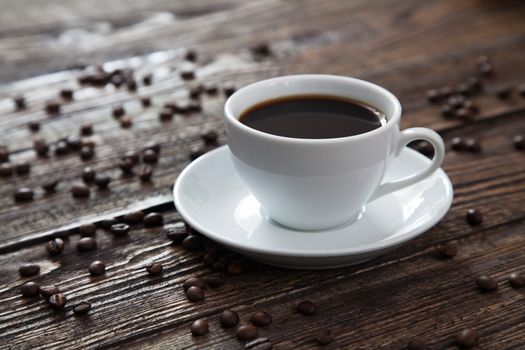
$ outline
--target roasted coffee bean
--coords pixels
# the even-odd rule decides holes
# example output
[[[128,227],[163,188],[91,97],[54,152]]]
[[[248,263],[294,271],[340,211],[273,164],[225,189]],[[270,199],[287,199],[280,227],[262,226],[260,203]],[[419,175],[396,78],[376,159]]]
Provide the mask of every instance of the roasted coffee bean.
[[[186,292],[186,295],[189,301],[193,302],[200,301],[204,300],[205,295],[203,289],[197,286],[190,286]]]
[[[8,177],[12,176],[14,171],[12,164],[7,162],[5,163],[0,164],[0,177]]]
[[[502,100],[506,100],[512,97],[513,90],[512,89],[510,86],[504,85],[506,86],[501,86],[496,89],[495,94],[498,98]]]
[[[184,57],[185,60],[192,62],[196,62],[197,60],[197,55],[196,51],[192,49],[188,49],[185,54]]]
[[[241,325],[237,327],[236,332],[236,336],[238,340],[242,340],[244,341],[248,340],[252,340],[258,337],[258,331],[256,327],[248,324],[249,325]]]
[[[80,150],[82,147],[82,140],[79,136],[73,135],[67,136],[64,140],[68,148],[72,150]]]
[[[229,262],[227,266],[227,272],[232,275],[239,275],[243,273],[243,269],[241,261],[237,260],[232,260],[234,261]]]
[[[46,286],[42,286],[39,291],[41,296],[46,299],[47,299],[53,295],[56,294],[60,293],[60,290],[54,285],[48,285]]]
[[[483,76],[488,77],[492,75],[493,73],[493,67],[491,63],[487,62],[483,63],[478,65],[478,73]]]
[[[465,329],[460,332],[456,335],[455,344],[459,347],[464,349],[468,349],[473,348],[477,346],[479,341],[479,336],[477,332],[475,330],[471,329]]]
[[[67,298],[61,293],[57,293],[49,297],[48,302],[51,307],[55,309],[60,310],[64,309],[65,306],[67,302]]]
[[[179,244],[187,237],[188,237],[188,233],[187,228],[185,223],[181,221],[179,221],[175,223],[170,227],[166,229],[166,234],[168,238],[169,239],[173,241],[174,243]]]
[[[20,110],[22,110],[26,108],[26,102],[24,96],[20,95],[17,95],[13,97],[13,102],[15,106],[15,109],[19,111]]]
[[[444,86],[439,89],[439,94],[443,97],[441,98],[445,99],[451,96],[452,92],[452,89],[448,86]]]
[[[203,277],[207,287],[210,288],[217,288],[223,285],[225,280],[225,279],[224,275],[220,273],[215,274]]]
[[[21,287],[21,292],[22,296],[27,297],[35,297],[39,295],[39,290],[40,288],[38,284],[34,282],[25,282]]]
[[[87,167],[82,170],[82,178],[85,183],[89,183],[93,181],[95,177],[95,172],[91,167]]]
[[[74,198],[84,198],[89,197],[90,193],[90,188],[83,184],[74,184],[71,188],[71,192]]]
[[[88,302],[83,301],[81,302],[75,306],[74,305],[73,311],[75,315],[84,315],[88,313],[91,309],[91,304]]]
[[[460,83],[456,88],[456,92],[464,96],[469,96],[473,95],[475,91],[474,91],[473,87],[466,83]]]
[[[453,257],[457,255],[457,250],[456,245],[450,243],[446,243],[448,244],[443,245],[438,249],[439,255],[441,258],[448,259]]]
[[[163,106],[164,109],[167,109],[172,111],[172,113],[177,113],[178,111],[178,107],[176,103],[172,101],[167,101],[169,102],[165,102]]]
[[[78,230],[80,235],[84,237],[91,237],[95,236],[96,230],[96,225],[92,223],[88,223],[90,224],[84,224],[80,226]]]
[[[54,151],[56,156],[62,156],[68,154],[70,150],[65,141],[60,141],[55,145],[55,149]]]
[[[473,76],[468,78],[467,78],[465,82],[474,92],[479,92],[482,88],[482,83],[480,79],[477,77]]]
[[[191,251],[199,250],[199,249],[203,248],[204,244],[204,242],[202,238],[198,236],[194,235],[190,235],[182,241],[182,245],[184,249]]]
[[[42,187],[46,193],[51,193],[55,191],[57,184],[58,186],[58,181],[56,180],[50,180],[46,182],[42,185]]]
[[[144,162],[149,164],[158,162],[158,154],[154,151],[150,149],[146,149],[148,150],[145,150],[142,157]]]
[[[297,305],[296,310],[301,314],[307,316],[314,315],[317,311],[317,305],[310,301],[302,301]]]
[[[330,329],[325,329],[317,334],[315,338],[318,344],[323,346],[331,343],[335,340],[335,336],[334,332]]]
[[[76,246],[78,251],[81,252],[91,251],[96,249],[97,248],[97,244],[96,240],[90,237],[83,237],[78,241]]]
[[[135,92],[137,89],[137,83],[136,81],[132,79],[133,80],[129,80],[126,85],[129,92]]]
[[[140,99],[141,103],[144,108],[150,107],[151,105],[151,98],[146,96],[142,96]]]
[[[34,132],[38,132],[40,129],[40,123],[37,121],[32,121],[28,123],[28,127],[30,131]]]
[[[145,266],[146,270],[151,276],[155,276],[160,275],[163,271],[163,265],[159,263],[153,263]]]
[[[203,140],[206,145],[216,145],[217,143],[218,138],[218,134],[217,132],[212,130],[213,131],[209,131],[201,135],[202,140]]]
[[[200,102],[201,101],[193,100],[191,102],[190,100],[188,107],[190,111],[194,112],[198,112],[202,111],[202,106]]]
[[[45,141],[46,140],[40,139],[35,139],[33,143],[33,148],[39,157],[45,157],[48,155],[49,147]]]
[[[466,100],[463,106],[463,108],[470,110],[473,115],[477,115],[479,112],[480,111],[478,106],[471,100]]]
[[[515,135],[513,139],[515,149],[518,150],[525,150],[525,139],[523,135]]]
[[[463,106],[465,100],[464,96],[460,95],[453,95],[448,98],[447,102],[450,106],[455,108],[457,109]]]
[[[119,167],[122,171],[124,175],[129,175],[133,174],[133,168],[134,164],[132,160],[130,159],[124,159],[120,161],[119,162]]]
[[[466,150],[471,153],[480,153],[482,148],[481,145],[477,140],[473,139],[469,139],[467,140],[466,141]]]
[[[111,83],[117,88],[119,88],[124,82],[124,80],[122,76],[120,75],[115,75],[111,77]]]
[[[40,272],[40,266],[36,264],[27,263],[21,265],[18,270],[20,276],[24,277],[28,277],[36,275]]]
[[[525,274],[518,273],[514,272],[516,273],[511,273],[509,277],[509,282],[512,287],[517,289],[520,288],[525,287]]]
[[[272,322],[272,318],[271,314],[265,311],[259,311],[255,313],[250,317],[250,319],[251,323],[256,326],[259,327],[265,327],[271,324]]]
[[[153,168],[150,166],[146,165],[142,165],[139,169],[138,175],[140,180],[143,182],[147,182],[150,181],[153,174]]]
[[[51,115],[55,115],[60,113],[60,105],[57,101],[53,100],[47,100],[45,104],[45,110],[47,114]]]
[[[94,277],[103,275],[105,272],[106,267],[104,263],[98,260],[93,262],[89,265],[89,273]]]
[[[193,336],[202,336],[208,333],[209,332],[209,328],[208,321],[207,321],[203,319],[199,319],[199,320],[194,321],[191,326],[191,332]]]
[[[144,86],[148,86],[152,84],[153,77],[152,74],[147,74],[142,77],[142,82]]]
[[[239,322],[239,317],[237,313],[235,311],[231,310],[224,310],[220,315],[219,320],[221,327],[226,329],[229,328],[235,327]]]
[[[73,90],[69,89],[62,89],[59,94],[61,98],[68,101],[72,100],[74,95]]]
[[[190,87],[188,92],[190,99],[199,99],[203,91],[203,86],[200,84],[194,84],[191,86]]]
[[[467,210],[466,217],[467,223],[471,226],[476,226],[480,225],[483,221],[482,213],[478,210],[472,208]]]
[[[458,111],[455,112],[455,116],[460,119],[465,120],[472,120],[473,116],[474,118],[474,113],[470,109],[463,107],[460,108],[456,110]]]
[[[134,212],[133,212],[126,214],[122,217],[122,221],[125,223],[130,224],[135,224],[142,223],[143,220],[145,215],[144,212],[140,211],[136,211]]]
[[[189,67],[183,67],[180,71],[180,75],[183,80],[191,80],[195,79],[195,73],[193,69]]]
[[[143,219],[143,224],[148,227],[159,226],[163,225],[164,219],[162,215],[159,213],[154,212],[147,214]]]
[[[411,340],[407,345],[406,350],[427,350],[428,348],[424,342],[420,340]]]
[[[265,42],[261,42],[254,45],[250,48],[250,50],[254,56],[261,57],[270,56],[271,54],[271,50],[269,44]]]
[[[114,218],[110,219],[105,219],[99,222],[98,225],[100,227],[104,229],[108,230],[112,227],[111,226],[118,223],[118,220]]]
[[[132,119],[128,116],[124,116],[120,118],[120,124],[122,128],[126,129],[131,127],[133,123]]]
[[[26,162],[20,162],[15,165],[15,172],[19,175],[25,175],[29,173],[30,171],[30,164]]]
[[[10,153],[8,147],[0,144],[0,163],[8,162],[9,160]]]
[[[206,153],[204,150],[195,150],[191,152],[189,157],[191,161],[192,161],[198,158]]]
[[[62,252],[64,248],[64,241],[60,238],[55,238],[51,240],[46,244],[46,249],[49,255],[53,256],[58,254]]]
[[[260,337],[253,340],[245,344],[245,349],[248,350],[272,350],[273,348],[273,344],[268,338],[264,338]]]
[[[189,102],[185,101],[180,101],[182,102],[178,102],[175,106],[174,112],[179,114],[186,115],[190,113],[190,107]]]
[[[123,106],[121,105],[117,105],[112,108],[112,114],[114,118],[120,119],[125,114],[125,110]]]
[[[451,148],[454,150],[459,151],[465,151],[467,146],[465,141],[460,137],[454,137],[451,141]]]
[[[106,189],[110,183],[111,182],[111,178],[109,176],[102,174],[97,174],[94,179],[94,182],[99,189]]]
[[[14,199],[16,202],[20,202],[29,201],[33,200],[34,194],[33,190],[29,188],[25,187],[21,187],[16,190],[14,194]]]
[[[130,151],[126,151],[126,152],[122,158],[122,160],[129,160],[132,164],[133,165],[137,164],[140,160],[140,156],[139,153],[133,150],[128,150]]]
[[[160,154],[161,148],[160,144],[156,142],[152,141],[153,142],[149,142],[142,148],[142,152],[144,152],[148,150],[151,150],[158,154]]]
[[[222,261],[217,261],[213,263],[212,266],[211,266],[214,271],[224,271],[226,268],[226,263]]]
[[[117,223],[110,226],[110,232],[118,236],[122,236],[128,234],[130,227],[128,224],[122,223]]]
[[[162,121],[171,121],[173,118],[174,113],[172,109],[166,108],[162,108],[159,113],[159,119]]]
[[[203,279],[199,277],[191,277],[187,279],[186,279],[184,283],[183,284],[183,288],[186,292],[190,287],[195,286],[196,286],[202,289],[204,289],[206,284],[205,283],[204,279]]]
[[[217,260],[218,256],[216,251],[208,251],[203,258],[203,261],[204,265],[210,268],[212,268],[214,264]]]
[[[80,151],[80,156],[82,160],[89,160],[93,158],[95,154],[94,149],[90,147],[84,146],[83,146]]]
[[[227,82],[223,84],[223,91],[225,96],[228,97],[232,95],[236,90],[236,88],[234,84],[230,82]]]
[[[426,94],[427,100],[431,103],[436,103],[443,99],[443,95],[436,89],[430,89],[432,90],[428,90]]]
[[[476,285],[477,283],[479,289],[484,292],[490,292],[494,291],[498,289],[498,285],[496,281],[491,277],[484,275],[480,276],[476,279]]]
[[[93,134],[93,125],[90,123],[86,123],[82,125],[80,129],[80,134],[83,136],[89,136]]]

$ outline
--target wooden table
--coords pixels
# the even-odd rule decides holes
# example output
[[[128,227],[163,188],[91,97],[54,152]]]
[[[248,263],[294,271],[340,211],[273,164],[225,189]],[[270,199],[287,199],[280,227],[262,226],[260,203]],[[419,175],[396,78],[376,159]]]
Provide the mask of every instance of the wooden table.
[[[245,324],[253,312],[264,309],[273,315],[273,324],[259,331],[279,349],[316,348],[314,336],[327,327],[337,332],[335,340],[327,349],[403,349],[411,339],[421,339],[432,349],[451,349],[458,330],[473,328],[480,334],[479,349],[525,349],[525,290],[511,288],[507,280],[511,272],[525,272],[525,152],[514,150],[512,136],[525,132],[525,99],[515,94],[504,102],[493,95],[501,85],[525,83],[525,4],[521,1],[293,0],[240,1],[236,0],[154,1],[128,0],[80,1],[5,1],[0,16],[0,143],[10,147],[12,162],[27,160],[33,164],[30,175],[0,178],[0,348],[185,348],[242,349],[232,330],[221,330],[217,319],[222,309],[235,309]],[[140,209],[164,213],[166,228],[180,218],[171,202],[171,187],[178,174],[189,162],[189,153],[204,146],[199,135],[208,130],[220,130],[220,143],[226,143],[221,119],[224,96],[203,98],[204,112],[162,123],[157,115],[164,102],[184,99],[187,88],[177,74],[184,48],[195,48],[199,54],[198,78],[202,81],[232,81],[237,86],[272,76],[299,73],[327,73],[360,77],[387,87],[399,97],[404,109],[402,127],[423,126],[437,130],[448,144],[456,136],[476,138],[482,143],[482,153],[448,151],[443,167],[454,183],[455,197],[451,210],[437,226],[391,253],[361,265],[325,271],[294,271],[265,266],[251,261],[243,261],[244,274],[228,276],[222,288],[207,291],[205,302],[189,303],[180,285],[189,277],[213,273],[201,263],[204,252],[190,252],[171,244],[161,229],[134,227],[127,238],[117,239],[102,229],[97,232],[98,250],[86,253],[76,252],[77,226]],[[439,106],[426,102],[426,90],[447,85],[454,87],[475,73],[476,57],[486,54],[494,64],[494,75],[484,80],[484,92],[474,98],[482,112],[471,121],[442,118]],[[121,64],[132,64],[137,78],[154,72],[153,85],[139,86],[137,94],[122,89],[78,87],[79,65],[114,61],[104,67],[111,69]],[[32,150],[32,140],[39,136],[50,142],[77,133],[83,122],[94,123],[95,159],[81,162],[77,154],[39,159]],[[135,177],[122,177],[116,163],[127,149],[138,150],[151,139],[163,146],[152,182],[143,184]],[[41,298],[22,298],[18,288],[28,280],[59,286],[69,300],[64,313],[51,310]],[[107,192],[92,189],[90,199],[73,199],[68,190],[87,165],[114,178]],[[75,89],[75,101],[63,104],[60,116],[50,117],[43,112],[44,101],[66,86]],[[63,254],[48,258],[43,244],[59,232],[67,241]],[[134,123],[130,129],[122,129],[111,115],[111,106],[122,102]],[[491,275],[499,284],[498,292],[480,293],[474,280],[481,274]],[[299,301],[309,299],[320,306],[317,315],[310,317],[301,316],[292,309]],[[28,203],[14,203],[13,190],[22,185],[35,188],[35,199]],[[190,335],[190,324],[201,317],[210,320],[210,334],[197,338]],[[458,254],[450,260],[436,259],[436,248],[448,242],[458,245]],[[17,269],[24,262],[38,263],[42,269],[38,277],[20,278]],[[107,264],[106,277],[91,279],[86,268],[96,258]],[[464,217],[469,208],[478,208],[485,218],[481,226],[470,227]],[[161,278],[150,278],[143,267],[151,261],[162,262],[165,271]],[[76,317],[71,307],[84,299],[94,305],[88,317]],[[261,42],[268,42],[273,55],[255,59],[249,49]],[[29,108],[13,112],[10,95],[25,94]],[[40,184],[55,177],[61,180],[54,195],[44,195]],[[153,106],[143,110],[136,96],[152,96]],[[32,135],[26,126],[31,121],[41,121],[41,131]]]

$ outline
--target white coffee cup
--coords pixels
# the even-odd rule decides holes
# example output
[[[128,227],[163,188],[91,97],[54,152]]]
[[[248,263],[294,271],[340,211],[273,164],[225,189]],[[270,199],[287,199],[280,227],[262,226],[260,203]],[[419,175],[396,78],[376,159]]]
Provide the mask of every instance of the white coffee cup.
[[[440,167],[445,153],[443,139],[435,132],[426,128],[411,128],[399,131],[401,107],[397,98],[384,88],[366,81],[347,77],[327,75],[292,75],[257,82],[242,88],[229,97],[225,105],[225,117],[228,142],[235,168],[243,181],[260,204],[268,217],[278,223],[298,230],[320,230],[338,226],[356,220],[362,212],[365,205],[379,197],[425,179]],[[276,98],[308,94],[337,96],[359,101],[376,108],[386,115],[386,123],[379,128],[358,135],[338,138],[316,139],[291,138],[261,132],[241,123],[239,118],[243,112],[256,104]],[[435,154],[429,167],[416,174],[387,183],[381,183],[388,163],[410,142],[415,140],[426,140],[434,146]]]

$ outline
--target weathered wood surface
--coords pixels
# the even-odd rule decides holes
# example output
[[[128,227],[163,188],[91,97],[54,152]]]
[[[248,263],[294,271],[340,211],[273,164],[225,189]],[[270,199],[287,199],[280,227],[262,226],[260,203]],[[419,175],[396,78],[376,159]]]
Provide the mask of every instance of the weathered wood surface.
[[[230,331],[220,329],[217,319],[222,309],[234,308],[245,322],[254,310],[271,311],[275,323],[260,331],[280,349],[316,347],[313,337],[320,328],[329,327],[338,331],[336,341],[326,348],[399,349],[418,336],[433,349],[450,349],[455,332],[469,326],[481,333],[480,349],[517,349],[525,347],[525,321],[523,317],[523,292],[511,288],[505,278],[512,272],[525,272],[525,223],[525,153],[513,150],[512,135],[525,132],[525,100],[516,95],[509,101],[498,101],[492,94],[501,84],[517,85],[525,80],[525,6],[518,1],[264,1],[133,2],[105,1],[106,8],[75,1],[59,9],[50,2],[46,7],[35,1],[7,2],[10,15],[0,14],[0,82],[0,129],[0,143],[10,146],[13,161],[36,159],[30,145],[36,135],[52,142],[61,137],[78,133],[79,126],[87,120],[95,125],[96,158],[83,163],[76,154],[35,161],[30,176],[0,179],[0,219],[4,226],[0,235],[0,348],[138,347],[143,348],[243,348]],[[225,285],[208,293],[205,302],[192,304],[185,299],[180,284],[189,276],[211,273],[201,263],[201,255],[172,246],[159,229],[134,229],[128,239],[116,240],[102,230],[98,232],[99,250],[79,255],[73,247],[79,236],[72,234],[62,255],[49,260],[40,242],[57,230],[131,210],[169,202],[172,182],[189,161],[187,154],[203,145],[199,135],[206,130],[222,130],[221,112],[224,96],[204,98],[204,112],[161,124],[157,114],[164,101],[186,99],[186,86],[170,68],[180,67],[182,47],[195,47],[200,54],[199,81],[233,81],[238,87],[255,80],[283,74],[316,72],[357,76],[382,84],[399,96],[404,108],[403,126],[429,126],[439,131],[446,141],[458,135],[478,138],[484,146],[481,154],[448,152],[444,166],[455,187],[453,208],[436,227],[392,253],[359,266],[328,271],[288,271],[247,261],[244,275],[229,277]],[[486,82],[485,93],[476,99],[483,112],[471,123],[441,118],[437,106],[429,106],[424,97],[426,89],[446,85],[454,86],[472,74],[478,54],[487,54],[495,64],[495,76]],[[78,70],[65,71],[30,80],[13,81],[80,63],[102,62],[146,53],[140,60],[132,60],[138,77],[154,71],[154,84],[135,93],[77,87]],[[89,318],[78,319],[68,307],[65,313],[54,313],[40,300],[23,300],[17,290],[24,280],[58,284],[73,304],[84,299],[94,303]],[[122,179],[115,163],[126,149],[138,149],[152,139],[163,145],[152,184],[142,185],[136,177]],[[92,191],[90,199],[72,199],[68,189],[87,164],[114,177],[108,192]],[[87,28],[95,22],[112,22],[115,28],[102,34],[89,49],[58,41],[61,33],[82,23]],[[39,188],[33,202],[21,205],[13,203],[12,192],[19,185],[38,188],[45,179],[56,176],[62,180],[55,195],[45,197]],[[62,86],[76,89],[75,101],[64,105],[61,116],[50,118],[43,111],[44,100],[55,96]],[[123,130],[111,116],[111,106],[122,102],[134,121],[132,129]],[[500,290],[491,294],[478,293],[474,280],[481,273],[491,275],[500,282]],[[291,307],[303,298],[318,302],[320,311],[314,318],[297,315]],[[201,316],[210,319],[211,334],[199,339],[191,337],[188,325]],[[435,259],[435,248],[445,242],[458,242],[459,254],[449,261]],[[269,41],[274,55],[261,61],[253,59],[248,47],[260,41]],[[16,272],[22,262],[37,262],[43,268],[38,278],[21,279]],[[485,220],[481,227],[471,229],[462,218],[469,207],[480,208]],[[95,259],[103,260],[109,268],[105,278],[91,280],[86,268]],[[162,261],[166,270],[161,279],[150,279],[143,266],[151,261]],[[26,111],[14,112],[8,96],[24,92],[30,105]],[[160,10],[176,14],[177,20],[157,18],[153,25],[142,22]],[[27,122],[41,120],[41,131],[35,135],[28,133]],[[137,97],[153,96],[153,106],[143,110]],[[178,219],[177,213],[167,205],[163,207],[168,223]]]

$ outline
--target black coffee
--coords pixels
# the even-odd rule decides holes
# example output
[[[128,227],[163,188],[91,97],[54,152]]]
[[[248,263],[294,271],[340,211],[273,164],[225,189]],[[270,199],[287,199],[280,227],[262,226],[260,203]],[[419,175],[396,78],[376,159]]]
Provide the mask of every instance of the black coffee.
[[[243,112],[239,119],[243,124],[260,131],[280,136],[295,138],[317,139],[345,137],[365,133],[380,127],[384,121],[384,115],[376,109],[363,103],[334,96],[322,95],[299,95],[274,99],[260,103]]]

